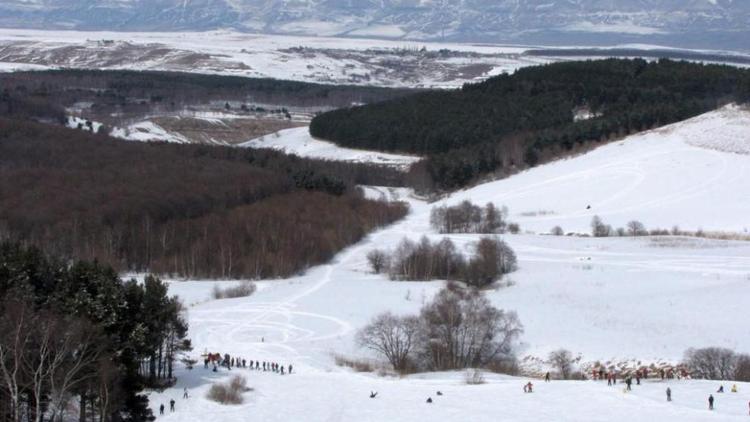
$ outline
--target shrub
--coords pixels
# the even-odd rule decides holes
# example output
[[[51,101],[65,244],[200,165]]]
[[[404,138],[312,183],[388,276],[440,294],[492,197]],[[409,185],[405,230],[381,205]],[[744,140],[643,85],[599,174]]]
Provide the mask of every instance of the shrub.
[[[434,207],[431,212],[430,219],[431,226],[440,233],[505,233],[507,226],[506,220],[508,211],[505,207],[498,210],[493,203],[487,203],[483,209],[469,201],[464,201],[459,204],[454,206],[448,206]]]
[[[563,230],[560,226],[556,226],[552,228],[551,233],[552,235],[557,236],[562,236],[564,235],[564,231]]]
[[[371,362],[366,360],[349,358],[345,356],[336,354],[334,357],[334,361],[337,366],[352,368],[356,372],[374,372],[376,369],[375,365]]]
[[[245,297],[252,295],[256,291],[256,287],[255,283],[248,281],[244,281],[232,286],[222,288],[215,284],[213,289],[212,294],[213,299],[221,299]]]
[[[468,369],[465,374],[465,383],[468,385],[478,385],[486,383],[483,372],[479,369]]]
[[[520,225],[516,223],[511,223],[509,224],[508,225],[508,232],[510,232],[512,234],[518,234],[520,231]]]
[[[241,376],[235,376],[227,383],[216,383],[211,386],[207,394],[207,398],[221,404],[230,404],[235,405],[242,404],[244,400],[242,394],[251,390],[247,385],[246,379]]]

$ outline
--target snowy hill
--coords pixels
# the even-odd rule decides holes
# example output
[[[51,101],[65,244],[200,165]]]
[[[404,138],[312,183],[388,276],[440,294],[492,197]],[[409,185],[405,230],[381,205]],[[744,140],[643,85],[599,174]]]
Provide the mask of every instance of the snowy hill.
[[[5,27],[98,30],[143,30],[147,31],[233,29],[256,32],[308,35],[425,39],[446,39],[466,41],[497,41],[598,44],[605,42],[634,42],[645,39],[655,39],[678,45],[720,48],[746,48],[750,4],[744,1],[722,0],[578,0],[574,1],[542,0],[413,1],[401,0],[376,1],[324,0],[67,0],[8,0],[0,3],[0,25]]]
[[[688,347],[723,346],[742,352],[750,351],[745,315],[750,304],[750,242],[680,237],[595,238],[542,236],[554,223],[585,232],[590,216],[596,213],[615,225],[637,217],[649,227],[675,224],[744,232],[750,207],[750,154],[726,151],[748,142],[747,111],[731,106],[694,119],[604,146],[581,156],[535,168],[515,176],[456,193],[442,201],[451,204],[467,199],[481,204],[491,200],[510,208],[510,218],[532,233],[503,236],[519,255],[519,271],[510,275],[514,284],[486,292],[496,306],[517,311],[525,327],[519,352],[523,365],[542,365],[549,351],[565,347],[586,362],[634,363],[677,362]],[[368,271],[365,256],[372,248],[393,249],[403,237],[441,239],[429,226],[430,204],[412,197],[406,191],[369,187],[368,195],[398,197],[409,201],[413,212],[403,221],[376,233],[339,254],[332,262],[293,279],[260,282],[258,292],[251,297],[218,301],[208,299],[214,282],[172,282],[170,290],[186,298],[196,355],[206,350],[294,365],[295,373],[290,376],[236,369],[214,373],[199,366],[191,372],[183,371],[176,387],[150,396],[152,407],[177,398],[177,411],[163,418],[175,421],[261,420],[348,421],[484,420],[625,421],[641,418],[663,421],[747,420],[750,384],[739,384],[739,393],[717,394],[717,408],[711,415],[706,408],[706,398],[718,388],[717,382],[647,380],[630,393],[592,381],[538,383],[533,395],[520,392],[527,379],[488,375],[486,385],[466,385],[462,373],[439,373],[396,378],[354,373],[334,365],[333,354],[369,358],[373,356],[354,345],[354,333],[378,312],[414,313],[444,284],[440,282],[394,282]],[[217,406],[204,398],[211,382],[237,373],[246,375],[252,390],[242,406]],[[478,234],[449,235],[461,251],[477,239]],[[676,400],[667,404],[663,392],[669,385]],[[183,387],[194,397],[180,401]],[[376,399],[367,398],[371,390],[380,392]],[[428,395],[435,403],[425,404]]]

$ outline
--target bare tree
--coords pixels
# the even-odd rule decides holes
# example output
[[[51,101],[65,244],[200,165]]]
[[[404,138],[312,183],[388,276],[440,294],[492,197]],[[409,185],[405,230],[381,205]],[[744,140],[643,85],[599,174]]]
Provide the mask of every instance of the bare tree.
[[[690,349],[685,353],[685,363],[691,370],[694,377],[712,380],[732,380],[736,374],[737,360],[736,354],[730,349],[715,347],[708,347],[710,348]]]
[[[597,237],[605,237],[609,236],[612,231],[611,227],[603,223],[602,219],[598,216],[594,216],[591,221],[592,236]]]
[[[416,345],[420,331],[419,319],[413,316],[399,317],[387,312],[375,317],[373,321],[361,329],[357,334],[357,341],[360,346],[369,348],[383,355],[398,372],[408,369],[411,354]]]
[[[442,370],[484,366],[501,355],[511,354],[513,343],[524,330],[515,312],[507,312],[493,307],[482,293],[473,289],[461,289],[454,286],[439,291],[432,303],[426,304],[420,315],[425,327],[425,342],[423,347],[426,358],[425,364],[432,369]]]
[[[573,357],[571,352],[567,350],[563,349],[559,349],[550,353],[549,358],[550,363],[557,371],[562,379],[566,380],[570,379],[572,373],[573,363]]]
[[[378,249],[376,249],[369,252],[366,257],[371,268],[377,275],[381,273],[388,268],[389,264],[389,257],[387,253]]]
[[[645,226],[640,222],[636,220],[634,220],[627,223],[627,231],[629,235],[634,237],[636,236],[640,236],[647,232]]]

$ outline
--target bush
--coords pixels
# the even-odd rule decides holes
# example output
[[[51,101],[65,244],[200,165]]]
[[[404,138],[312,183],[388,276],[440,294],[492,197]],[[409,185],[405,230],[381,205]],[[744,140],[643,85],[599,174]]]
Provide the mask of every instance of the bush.
[[[214,285],[213,289],[212,294],[213,299],[221,299],[245,297],[252,295],[256,291],[256,287],[255,283],[247,281],[243,281],[236,285],[223,288],[219,287],[218,285]]]
[[[242,404],[244,400],[242,394],[251,390],[247,385],[246,379],[241,376],[235,376],[227,383],[216,383],[211,386],[207,395],[207,398],[221,404],[228,404],[237,405]]]
[[[512,223],[508,224],[508,232],[515,235],[516,234],[520,233],[520,225],[516,223]]]
[[[562,236],[564,235],[564,231],[563,230],[560,226],[556,226],[551,229],[551,234],[555,236]]]
[[[434,207],[431,212],[430,219],[431,226],[440,233],[505,233],[507,225],[506,219],[508,211],[505,207],[499,210],[492,203],[488,203],[483,209],[469,201],[464,201],[459,204],[454,206],[450,206]]]
[[[483,372],[479,369],[468,369],[465,374],[465,381],[467,385],[478,385],[486,383]]]

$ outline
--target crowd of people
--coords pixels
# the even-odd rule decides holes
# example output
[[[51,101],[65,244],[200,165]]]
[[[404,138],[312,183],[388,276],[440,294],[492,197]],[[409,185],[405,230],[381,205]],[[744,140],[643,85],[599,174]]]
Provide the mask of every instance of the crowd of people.
[[[230,371],[233,368],[238,368],[277,373],[282,375],[287,374],[291,374],[293,370],[292,363],[287,366],[274,362],[255,360],[249,360],[239,357],[234,357],[225,353],[223,356],[219,353],[207,353],[204,357],[204,369],[212,368],[212,372],[217,372],[219,368],[223,367]]]

